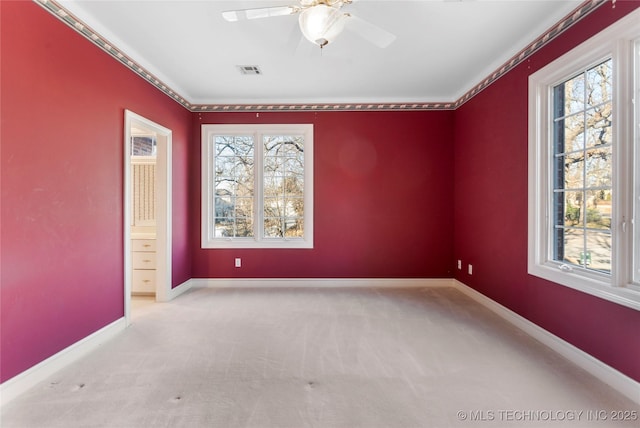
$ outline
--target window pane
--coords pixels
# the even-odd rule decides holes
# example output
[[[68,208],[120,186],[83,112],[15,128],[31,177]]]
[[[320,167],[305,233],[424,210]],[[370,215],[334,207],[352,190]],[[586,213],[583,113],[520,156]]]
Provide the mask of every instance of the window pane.
[[[553,221],[553,230],[552,243],[552,260],[561,261],[564,259],[563,251],[564,243],[565,210],[565,196],[564,192],[554,192],[553,209],[554,216]]]
[[[234,223],[233,218],[217,218],[216,216],[215,220],[214,237],[219,238],[226,237],[230,237],[234,236],[233,229],[234,231]]]
[[[231,195],[218,193],[215,198],[215,218],[229,218],[233,217],[234,207]]]
[[[591,229],[602,229],[611,230],[611,191],[599,190],[586,192],[587,197],[586,200],[586,217],[587,227]]]
[[[245,237],[253,235],[253,225],[254,159],[253,138],[249,136],[225,135],[216,135],[214,139],[214,158],[215,168],[214,172],[215,208],[214,233],[215,237]]]
[[[590,147],[600,145],[607,145],[612,143],[612,106],[610,102],[598,107],[587,111],[586,118],[586,136],[587,146]]]
[[[587,158],[585,176],[585,188],[602,187],[610,188],[612,184],[612,150],[611,146],[589,150],[585,153]]]
[[[565,118],[564,123],[565,126],[563,131],[565,140],[564,146],[566,152],[569,152],[583,149],[585,145],[584,117],[582,113]]]
[[[225,157],[231,157],[235,156],[235,150],[233,146],[234,141],[233,137],[218,136],[216,139],[215,156],[216,158]]]
[[[275,157],[283,155],[283,143],[282,136],[267,135],[263,137],[264,150],[264,154],[265,158],[268,157]]]
[[[554,121],[553,144],[554,152],[553,177],[554,195],[552,216],[555,228],[551,233],[551,250],[555,260],[574,264],[601,271],[608,271],[611,262],[610,246],[612,187],[612,144],[611,61],[609,60],[582,73],[555,87],[553,103]],[[594,255],[599,256],[594,264]]]
[[[584,225],[583,202],[583,192],[565,192],[564,219],[564,225],[568,227],[581,227]]]
[[[245,165],[240,171],[236,170],[237,184],[236,191],[238,196],[253,197],[254,193],[254,170],[253,165]]]
[[[610,233],[589,231],[587,233],[587,241],[586,250],[584,253],[583,262],[587,264],[586,267],[596,270],[609,273],[611,272],[611,247],[612,241]]]
[[[576,229],[572,228],[570,229],[566,229],[564,233],[564,262],[577,265],[582,265],[581,260],[584,256],[584,231],[581,229]]]
[[[583,187],[584,175],[584,152],[578,152],[564,156],[564,163],[565,167],[564,174],[564,189],[579,189]]]
[[[233,157],[220,156],[215,158],[215,174],[218,179],[225,178],[231,178],[234,176],[235,162],[235,158]]]
[[[567,116],[583,110],[584,109],[585,87],[585,78],[583,73],[569,80],[564,83],[564,90],[565,102],[564,115]]]
[[[289,238],[299,238],[303,236],[303,224],[301,219],[297,218],[289,218],[285,219],[285,229],[285,236]]]
[[[283,231],[282,218],[280,217],[275,218],[271,217],[265,217],[264,222],[264,238],[280,238],[284,236]]]
[[[264,217],[284,217],[284,200],[280,197],[265,197],[263,206],[264,208]]]
[[[612,90],[612,61],[607,61],[591,69],[586,71],[586,80],[587,84],[586,93],[586,105],[590,107],[604,103],[611,100]]]
[[[239,197],[236,198],[235,213],[235,217],[240,218],[253,218],[253,198]]]
[[[264,158],[264,168],[265,174],[270,173],[278,172],[282,170],[282,167],[284,163],[284,158],[280,157],[275,157],[269,156]]]
[[[155,156],[157,149],[157,142],[155,137],[151,136],[131,136],[131,156]]]
[[[236,222],[236,226],[235,237],[253,237],[253,218],[237,218]]]
[[[553,159],[552,173],[553,175],[553,187],[552,187],[554,191],[563,190],[566,188],[564,181],[565,179],[565,161],[564,156],[555,156]]]
[[[264,237],[303,237],[303,229],[304,157],[304,140],[302,136],[290,135],[264,135],[263,140],[264,166],[263,199],[264,223]]]
[[[284,181],[284,194],[288,197],[302,197],[304,188],[303,187],[303,183],[295,176],[288,176]]]
[[[291,136],[287,138],[285,146],[285,156],[292,157],[301,158],[304,151],[304,141],[302,136]]]
[[[285,171],[287,171],[287,175],[291,176],[292,175],[299,175],[303,174],[304,168],[304,160],[296,157],[292,158],[286,158],[283,166]]]
[[[304,207],[304,201],[302,197],[297,198],[288,198],[285,202],[285,211],[284,215],[287,217],[303,217]]]
[[[284,177],[280,175],[270,174],[265,174],[263,183],[264,187],[264,193],[265,197],[270,196],[279,196],[283,195],[284,191]]]
[[[214,223],[215,224],[214,233],[214,237],[244,237],[253,236],[253,198],[240,198],[228,196],[223,197],[216,197],[216,213]]]
[[[565,152],[565,121],[564,117],[560,117],[559,119],[555,120],[553,125],[554,127],[553,144],[554,142],[554,154],[556,155],[561,154]]]
[[[290,173],[289,178],[291,182],[287,187],[288,190],[289,188],[289,193],[294,193],[303,194],[304,190],[304,174],[302,173],[300,174],[291,174]],[[293,188],[297,189],[297,192],[292,191]]]

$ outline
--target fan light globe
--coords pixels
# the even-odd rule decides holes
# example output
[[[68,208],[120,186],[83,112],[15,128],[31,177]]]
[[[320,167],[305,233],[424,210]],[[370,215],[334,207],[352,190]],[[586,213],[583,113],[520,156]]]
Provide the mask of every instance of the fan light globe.
[[[299,16],[299,22],[300,28],[304,36],[311,42],[323,47],[334,40],[341,33],[344,28],[344,15],[336,8],[323,4],[319,4],[302,11]]]

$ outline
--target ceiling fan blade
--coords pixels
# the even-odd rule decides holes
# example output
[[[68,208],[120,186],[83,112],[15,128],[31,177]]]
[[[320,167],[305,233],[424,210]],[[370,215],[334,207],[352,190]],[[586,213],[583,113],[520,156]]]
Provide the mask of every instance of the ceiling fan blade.
[[[226,21],[233,22],[245,20],[266,18],[271,17],[278,16],[291,15],[297,13],[300,9],[296,6],[277,6],[279,7],[256,8],[250,9],[226,11],[222,12],[222,16]]]
[[[347,12],[345,15],[346,19],[345,28],[355,33],[366,40],[381,48],[385,48],[391,44],[396,38],[396,36],[388,31],[369,22],[359,18]]]

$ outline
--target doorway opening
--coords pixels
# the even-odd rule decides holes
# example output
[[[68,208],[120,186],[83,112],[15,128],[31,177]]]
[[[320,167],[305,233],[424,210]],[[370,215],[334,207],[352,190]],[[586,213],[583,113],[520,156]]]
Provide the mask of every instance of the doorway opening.
[[[133,112],[125,109],[124,192],[124,281],[125,287],[124,298],[125,317],[127,324],[131,323],[132,309],[142,311],[148,309],[151,302],[161,302],[169,300],[171,285],[171,145],[172,131]]]

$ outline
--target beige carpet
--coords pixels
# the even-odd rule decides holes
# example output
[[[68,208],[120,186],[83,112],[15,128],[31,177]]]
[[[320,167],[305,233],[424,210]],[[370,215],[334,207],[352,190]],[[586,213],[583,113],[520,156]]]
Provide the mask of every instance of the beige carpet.
[[[639,427],[640,407],[510,325],[453,288],[373,289],[275,289],[194,289],[169,303],[144,306],[126,331],[73,366],[63,370],[2,408],[2,428],[51,427],[491,427]],[[628,423],[612,422],[613,412],[628,412]]]

